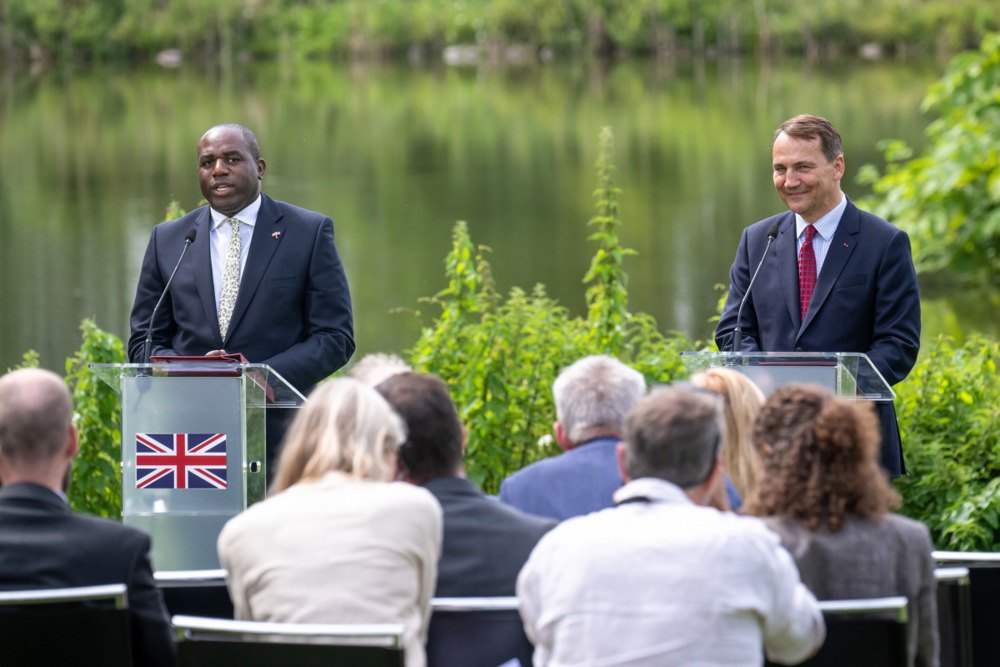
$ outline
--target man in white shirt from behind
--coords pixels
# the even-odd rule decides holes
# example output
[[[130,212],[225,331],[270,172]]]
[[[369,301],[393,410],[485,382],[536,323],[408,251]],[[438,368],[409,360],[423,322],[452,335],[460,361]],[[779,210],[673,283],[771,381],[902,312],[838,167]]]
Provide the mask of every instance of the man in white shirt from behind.
[[[672,387],[655,390],[636,404],[626,421],[626,441],[618,446],[618,461],[625,484],[615,495],[616,507],[565,521],[540,540],[518,577],[517,594],[526,631],[535,646],[535,667],[583,665],[628,667],[675,665],[692,667],[762,665],[764,650],[771,661],[790,664],[804,660],[821,647],[826,630],[815,598],[802,584],[792,558],[758,519],[720,512],[704,505],[721,482],[719,452],[723,429],[718,397],[690,388]]]

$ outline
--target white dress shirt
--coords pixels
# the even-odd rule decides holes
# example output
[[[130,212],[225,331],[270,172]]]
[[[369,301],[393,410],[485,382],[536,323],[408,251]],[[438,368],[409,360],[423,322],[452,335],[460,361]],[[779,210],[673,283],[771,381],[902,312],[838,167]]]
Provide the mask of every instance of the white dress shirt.
[[[820,273],[824,261],[831,244],[833,236],[836,231],[848,201],[844,193],[840,191],[840,202],[832,209],[814,223],[810,223],[797,213],[795,214],[797,242],[797,251],[801,250],[804,239],[804,229],[810,224],[814,224],[817,232],[812,241],[816,262],[817,277]]]
[[[212,222],[210,234],[211,244],[211,259],[216,308],[219,312],[223,280],[231,235],[231,226],[225,223],[229,216],[210,208]],[[261,197],[259,194],[255,201],[232,217],[240,220],[241,247],[240,272],[241,280],[245,269],[253,233],[261,203]]]
[[[526,633],[535,645],[535,667],[572,665],[650,667],[681,664],[690,667],[762,665],[764,649],[773,662],[798,663],[820,647],[826,631],[816,600],[801,582],[791,556],[780,546],[778,538],[758,520],[693,504],[680,488],[661,479],[641,478],[623,486],[614,496],[619,506],[563,522],[541,539],[518,577],[517,592]]]

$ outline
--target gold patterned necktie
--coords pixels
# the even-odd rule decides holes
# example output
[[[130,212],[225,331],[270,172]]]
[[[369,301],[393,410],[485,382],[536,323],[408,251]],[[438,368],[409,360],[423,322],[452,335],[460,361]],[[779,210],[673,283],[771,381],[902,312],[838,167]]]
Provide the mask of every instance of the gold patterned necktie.
[[[239,220],[229,217],[226,221],[230,226],[231,236],[227,254],[220,299],[219,314],[219,324],[221,336],[225,339],[238,294],[240,279],[240,265],[242,245]]]

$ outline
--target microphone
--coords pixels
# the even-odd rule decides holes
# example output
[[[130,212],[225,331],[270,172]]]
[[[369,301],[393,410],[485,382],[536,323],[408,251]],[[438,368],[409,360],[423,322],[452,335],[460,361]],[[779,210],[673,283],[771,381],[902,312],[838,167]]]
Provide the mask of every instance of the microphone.
[[[177,262],[173,270],[168,279],[159,299],[155,305],[149,320],[147,327],[147,334],[144,342],[143,357],[143,363],[149,363],[152,343],[152,329],[156,314],[169,289],[171,283],[188,249],[195,240],[197,231],[193,226],[188,231],[185,236],[183,249]]]
[[[768,251],[778,232],[778,223],[774,221],[769,228],[767,233],[768,239],[763,255],[754,272],[739,306],[732,341],[732,352],[739,352],[741,349],[741,340],[742,334],[741,317],[743,308],[751,293],[752,287],[766,258]]]

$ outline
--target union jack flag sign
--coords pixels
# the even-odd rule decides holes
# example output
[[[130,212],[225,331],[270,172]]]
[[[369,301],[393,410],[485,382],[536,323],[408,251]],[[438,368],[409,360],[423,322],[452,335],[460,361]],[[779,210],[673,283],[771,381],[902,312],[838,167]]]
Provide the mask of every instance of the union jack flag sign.
[[[136,489],[227,489],[226,458],[226,435],[221,433],[213,434],[198,434],[176,433],[161,434],[137,433],[136,438]]]

